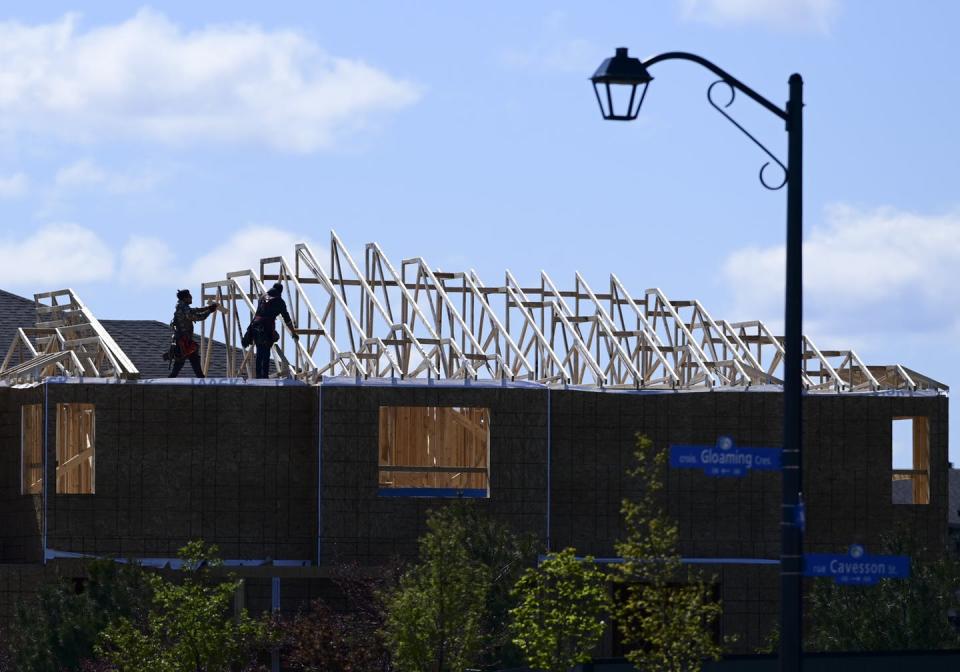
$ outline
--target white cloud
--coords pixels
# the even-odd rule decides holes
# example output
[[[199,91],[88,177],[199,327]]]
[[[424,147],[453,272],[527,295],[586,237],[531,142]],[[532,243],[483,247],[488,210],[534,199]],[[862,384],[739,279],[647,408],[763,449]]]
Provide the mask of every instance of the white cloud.
[[[295,244],[305,241],[305,237],[275,227],[265,226],[249,226],[237,232],[220,245],[191,261],[184,262],[176,260],[173,251],[167,242],[158,238],[132,236],[121,251],[121,275],[125,280],[141,286],[196,286],[203,282],[225,278],[228,272],[250,269],[259,274],[259,259],[270,256],[284,256],[291,262]],[[321,247],[311,246],[315,253],[322,254]]]
[[[363,127],[379,112],[392,111],[414,103],[420,97],[417,87],[358,60],[330,56],[307,37],[293,30],[268,31],[254,25],[231,24],[186,31],[157,12],[145,8],[123,23],[81,30],[78,15],[70,14],[50,24],[28,25],[12,21],[0,22],[0,129],[9,132],[26,130],[76,141],[97,141],[122,136],[168,143],[217,142],[253,142],[293,152],[312,152],[331,146],[341,133]]]
[[[0,266],[0,286],[57,289],[65,285],[109,278],[113,270],[113,255],[110,249],[94,232],[75,224],[65,223],[45,226],[28,237],[21,239],[8,238],[0,239],[0,258],[6,260]]]
[[[295,244],[308,241],[304,236],[269,226],[250,226],[242,229],[201,256],[191,259],[178,259],[169,242],[157,237],[135,235],[129,237],[117,254],[95,231],[73,223],[50,224],[23,238],[0,238],[0,257],[9,261],[0,266],[0,287],[23,287],[32,291],[47,290],[80,283],[117,280],[130,287],[196,287],[202,282],[225,278],[228,272],[250,269],[258,273],[260,259],[269,256],[283,256],[292,261]],[[313,252],[322,256],[322,247],[311,245]],[[119,265],[115,264],[115,257],[119,257]]]
[[[295,244],[306,240],[302,236],[270,226],[250,226],[236,233],[221,245],[216,247],[193,261],[188,268],[186,275],[190,282],[196,283],[224,278],[228,272],[239,270],[251,269],[258,273],[260,258],[283,255],[291,262]],[[321,247],[311,246],[314,252],[322,255]]]
[[[960,294],[955,290],[960,283],[960,212],[926,215],[890,209],[861,210],[842,205],[827,208],[825,225],[813,227],[804,244],[805,329],[820,346],[825,335],[843,335],[862,344],[875,343],[895,332],[936,339],[952,333],[955,338],[958,322],[952,317],[960,312]],[[732,289],[737,319],[781,315],[783,302],[784,246],[744,248],[729,255],[722,270]]]
[[[6,176],[0,176],[0,199],[9,199],[16,198],[25,194],[28,189],[28,177],[24,174],[19,172],[12,175]]]
[[[839,12],[839,0],[681,0],[682,16],[687,19],[697,20],[721,25],[728,24],[759,23],[782,29],[811,30],[827,33]]]
[[[119,274],[123,280],[139,286],[159,286],[176,284],[178,272],[175,271],[175,260],[174,255],[168,244],[159,238],[139,236],[131,236],[120,252],[121,263]]]
[[[583,74],[591,72],[599,63],[602,57],[591,43],[585,39],[570,35],[566,27],[568,20],[566,12],[558,10],[550,13],[545,19],[539,31],[539,36],[533,38],[522,48],[509,47],[501,50],[499,56],[500,62],[507,67],[516,69],[557,72],[566,74],[573,73]]]
[[[90,159],[81,159],[58,170],[55,176],[54,183],[58,189],[80,189],[93,188],[102,189],[113,194],[123,194],[146,191],[154,187],[159,180],[159,175],[145,173],[137,175],[131,175],[116,173],[108,171]]]

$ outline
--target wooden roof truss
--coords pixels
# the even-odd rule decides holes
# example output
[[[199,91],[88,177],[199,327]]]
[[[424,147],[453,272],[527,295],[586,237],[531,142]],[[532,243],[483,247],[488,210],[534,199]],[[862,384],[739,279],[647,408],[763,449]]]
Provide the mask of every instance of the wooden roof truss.
[[[36,320],[35,327],[19,327],[0,367],[0,380],[18,383],[38,381],[48,376],[107,377],[134,379],[139,377],[139,371],[83,302],[71,288],[54,291],[35,294]]]
[[[377,243],[366,244],[362,269],[336,234],[331,232],[329,256],[322,261],[306,243],[295,246],[292,265],[283,257],[262,258],[258,275],[249,270],[230,273],[222,280],[204,283],[202,297],[222,304],[218,315],[204,331],[205,343],[217,337],[240,352],[240,339],[267,285],[280,281],[301,341],[291,341],[280,323],[281,339],[274,348],[274,361],[280,374],[313,382],[324,376],[511,380],[557,385],[638,389],[711,389],[783,384],[784,341],[759,320],[732,323],[715,319],[699,301],[670,299],[660,288],[647,289],[642,295],[632,295],[615,274],[599,292],[577,272],[571,289],[563,289],[543,272],[535,285],[522,286],[508,270],[501,286],[486,286],[473,270],[446,271],[431,267],[423,257],[410,257],[395,267]],[[805,336],[803,383],[809,392],[876,391],[886,389],[945,389],[939,383],[899,366],[867,366],[853,350],[821,350]],[[242,357],[227,354],[227,375],[252,375],[249,348]]]

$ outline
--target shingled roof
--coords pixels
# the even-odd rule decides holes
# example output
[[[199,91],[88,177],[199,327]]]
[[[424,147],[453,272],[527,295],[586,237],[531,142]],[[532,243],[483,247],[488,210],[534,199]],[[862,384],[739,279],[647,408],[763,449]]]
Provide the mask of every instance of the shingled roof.
[[[36,314],[34,301],[0,289],[0,360],[1,362],[14,338],[17,328],[35,326]]]
[[[165,378],[169,371],[167,364],[162,358],[162,353],[168,348],[170,341],[170,328],[168,324],[154,320],[99,320],[102,325],[139,370],[141,378]],[[34,326],[36,321],[36,308],[33,300],[0,289],[0,362],[6,353],[15,335],[17,328]],[[215,340],[209,375],[222,377],[226,370],[225,345]],[[193,377],[192,370],[188,363],[180,373],[180,377]]]
[[[166,351],[170,343],[170,325],[154,320],[99,320],[120,347],[134,363],[140,373],[141,378],[165,378],[169,372],[167,362],[162,359],[162,353]],[[215,340],[209,373],[210,376],[224,376],[226,370],[225,345]],[[194,377],[191,366],[187,363],[180,373],[180,377]]]

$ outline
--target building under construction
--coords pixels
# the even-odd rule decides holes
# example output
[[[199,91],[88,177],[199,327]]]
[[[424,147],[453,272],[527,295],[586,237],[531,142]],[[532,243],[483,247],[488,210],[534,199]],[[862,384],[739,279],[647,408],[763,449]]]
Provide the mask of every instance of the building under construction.
[[[544,273],[526,287],[508,271],[499,283],[486,285],[474,272],[439,272],[418,256],[393,264],[375,242],[367,245],[359,264],[333,233],[328,256],[319,257],[306,245],[202,284],[198,305],[220,304],[198,334],[205,379],[165,379],[169,326],[159,322],[98,319],[70,289],[36,294],[31,300],[0,292],[2,359],[0,374],[0,624],[12,615],[13,605],[55,574],[79,571],[79,557],[114,556],[160,566],[175,563],[176,550],[195,538],[218,544],[228,564],[245,579],[249,607],[269,607],[271,598],[292,611],[320,592],[338,564],[378,567],[394,557],[413,559],[428,509],[467,497],[516,530],[536,534],[545,550],[573,546],[580,553],[609,559],[622,532],[620,501],[637,493],[628,475],[637,431],[659,444],[714,444],[725,435],[741,446],[778,447],[782,440],[782,339],[760,321],[732,323],[713,317],[699,301],[670,299],[659,288],[631,293],[615,275],[596,288],[578,274],[563,286]],[[804,338],[804,465],[807,520],[805,547],[810,552],[841,552],[854,542],[878,551],[882,535],[903,526],[922,547],[939,551],[947,536],[947,387],[898,363],[866,364],[853,350],[823,349]],[[712,478],[696,470],[671,470],[666,489],[668,511],[679,521],[684,561],[708,566],[724,604],[720,635],[737,635],[739,648],[751,652],[765,639],[778,611],[781,475],[762,471],[740,478]],[[253,354],[240,341],[266,285],[281,282],[300,340],[283,333],[273,349],[273,378],[253,381]],[[892,444],[896,423],[910,425],[914,458],[909,468],[892,468]]]

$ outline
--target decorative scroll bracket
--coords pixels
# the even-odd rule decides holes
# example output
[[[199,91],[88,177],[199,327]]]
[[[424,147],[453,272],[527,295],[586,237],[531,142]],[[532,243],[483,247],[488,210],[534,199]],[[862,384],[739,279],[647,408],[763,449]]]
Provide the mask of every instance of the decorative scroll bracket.
[[[734,103],[736,95],[736,89],[734,85],[724,79],[719,79],[711,84],[708,88],[707,93],[708,102],[722,115],[763,151],[771,160],[766,162],[761,166],[758,176],[762,185],[769,190],[775,191],[780,189],[789,181],[789,173],[786,166],[752,134],[747,130],[729,114],[724,110]],[[782,181],[777,184],[768,182],[765,176],[765,170],[770,166],[771,161],[777,164],[783,173]],[[729,90],[729,100],[721,105],[714,100],[714,89],[719,83],[727,86]]]

